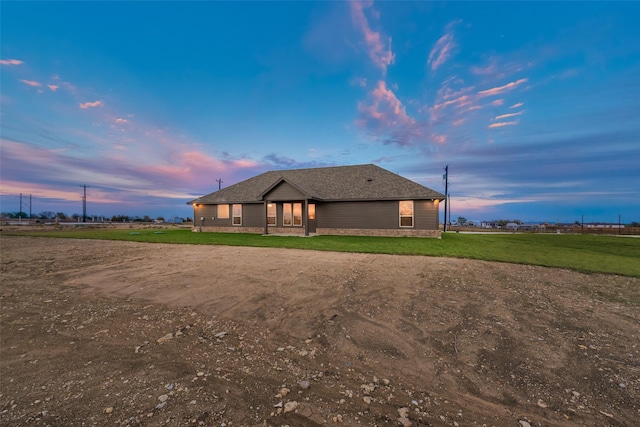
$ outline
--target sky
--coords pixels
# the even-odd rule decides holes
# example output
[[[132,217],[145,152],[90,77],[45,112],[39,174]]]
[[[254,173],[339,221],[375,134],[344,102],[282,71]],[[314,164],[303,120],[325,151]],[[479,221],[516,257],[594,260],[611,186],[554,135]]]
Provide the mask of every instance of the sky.
[[[80,213],[85,184],[87,215],[171,216],[192,217],[187,201],[270,170],[365,164],[372,163],[444,193],[443,168],[448,165],[452,216],[474,220],[513,219],[529,222],[618,222],[640,221],[640,9],[640,2],[411,2],[395,1],[247,2],[21,2],[3,1],[0,6],[0,188],[1,211],[8,212],[22,211]]]

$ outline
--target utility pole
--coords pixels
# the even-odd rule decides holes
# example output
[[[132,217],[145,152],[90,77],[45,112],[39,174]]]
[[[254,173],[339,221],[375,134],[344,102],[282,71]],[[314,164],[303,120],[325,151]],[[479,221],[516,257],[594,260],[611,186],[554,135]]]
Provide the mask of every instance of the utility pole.
[[[221,185],[223,181],[222,180],[221,178],[217,179],[216,178],[216,182],[218,182],[219,186],[219,190],[221,189]]]
[[[30,193],[29,198],[29,223],[32,217],[32,196]]]
[[[443,229],[446,233],[447,229],[447,209],[449,204],[448,201],[448,165],[446,165],[444,169],[446,173],[442,176],[445,181],[445,197],[444,216],[444,225]]]
[[[18,215],[19,215],[19,222],[21,222],[22,216],[22,193],[20,193],[20,207]]]
[[[81,186],[83,189],[83,199],[82,197],[83,205],[83,222],[86,222],[86,190],[87,186],[85,185],[81,185]]]

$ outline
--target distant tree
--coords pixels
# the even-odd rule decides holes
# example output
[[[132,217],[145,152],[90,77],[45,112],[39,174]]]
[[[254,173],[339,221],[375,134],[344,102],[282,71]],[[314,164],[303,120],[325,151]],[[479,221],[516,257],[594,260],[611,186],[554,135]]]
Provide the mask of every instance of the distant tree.
[[[55,213],[50,211],[42,211],[38,216],[38,218],[43,219],[51,219],[55,217]]]
[[[142,219],[143,222],[152,222],[152,220],[148,215],[144,215],[144,217]]]
[[[165,220],[165,218],[161,216],[158,216],[156,219],[156,221],[160,221],[164,222]]]
[[[55,215],[56,218],[60,220],[65,220],[67,217],[65,213],[61,212],[57,212]]]
[[[632,222],[628,225],[631,227],[640,227],[640,223],[633,221],[635,222]]]
[[[76,213],[75,213],[73,214],[72,214],[71,218],[76,221],[78,221],[81,217],[82,216]]]
[[[10,217],[15,218],[28,218],[28,214],[24,212],[16,212]]]
[[[194,220],[190,217],[187,217],[183,219],[185,220],[183,221],[187,222],[191,222]]]
[[[111,221],[114,222],[127,222],[130,220],[129,216],[123,215],[115,215],[111,217]]]
[[[518,219],[514,219],[513,222],[517,224],[522,224],[522,221]]]
[[[461,225],[464,225],[467,221],[468,220],[464,217],[461,217],[461,216],[457,218],[457,223]]]

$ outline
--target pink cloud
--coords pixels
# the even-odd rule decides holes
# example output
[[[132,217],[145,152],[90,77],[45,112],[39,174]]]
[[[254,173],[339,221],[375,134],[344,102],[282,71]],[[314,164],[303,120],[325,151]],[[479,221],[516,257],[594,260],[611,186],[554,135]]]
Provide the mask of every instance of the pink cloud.
[[[442,145],[447,143],[447,137],[446,135],[442,135],[434,134],[432,135],[431,136],[431,140],[436,143]]]
[[[517,103],[509,107],[511,109],[513,109],[521,107],[525,104],[521,102],[520,102],[518,103]]]
[[[503,114],[495,117],[494,120],[498,120],[507,118],[512,117],[518,116],[522,114],[522,112],[515,112],[517,113],[513,113]]]
[[[500,106],[504,104],[504,99],[497,99],[493,101],[492,100],[491,105],[496,106]]]
[[[350,1],[352,19],[362,32],[366,43],[369,57],[377,67],[381,68],[383,72],[386,72],[387,67],[394,62],[395,56],[391,49],[391,38],[388,38],[388,42],[383,41],[383,37],[380,32],[372,30],[368,20],[365,14],[365,9],[372,7],[372,2]],[[376,15],[376,11],[373,9],[372,14]]]
[[[26,80],[22,79],[20,81],[27,85],[34,87],[41,87],[42,85],[41,83],[34,81]]]
[[[358,104],[358,108],[360,116],[356,123],[361,127],[365,128],[371,132],[377,139],[382,141],[386,144],[392,143],[400,145],[411,145],[415,139],[422,137],[421,125],[413,118],[407,114],[405,107],[392,90],[386,86],[385,81],[378,81],[376,87],[370,94],[366,103],[362,102]]]
[[[436,104],[432,107],[437,110],[440,109],[444,108],[451,105],[456,105],[459,107],[469,105],[470,101],[470,97],[466,95],[464,95],[454,99],[445,101],[441,103],[437,104]]]
[[[19,65],[24,63],[23,61],[15,59],[9,59],[5,60],[0,60],[0,64],[3,65]]]
[[[362,103],[359,104],[359,110],[385,126],[393,126],[397,125],[410,124],[415,120],[407,115],[406,110],[402,103],[391,89],[387,88],[385,81],[379,81],[376,88],[371,92],[371,104],[366,106]]]
[[[51,90],[55,92],[59,87],[59,86],[51,84],[47,85],[47,87]]]
[[[436,43],[432,49],[429,55],[427,63],[431,66],[431,69],[435,71],[449,59],[452,55],[452,51],[456,46],[453,38],[453,34],[451,32],[442,36]]]
[[[489,125],[488,128],[498,128],[508,126],[512,126],[518,124],[518,121],[510,121],[506,122],[500,122],[494,123]]]
[[[495,75],[499,72],[498,71],[497,65],[492,63],[484,67],[476,66],[472,66],[470,69],[471,73],[477,75]]]
[[[511,82],[505,85],[477,92],[479,96],[490,96],[500,94],[504,92],[509,91],[514,89],[520,85],[528,81],[527,77],[513,82]]]
[[[79,106],[81,109],[85,109],[90,108],[103,106],[104,105],[102,101],[100,100],[96,100],[98,101],[91,102],[87,102],[79,104]]]
[[[128,123],[128,120],[121,118],[116,118],[115,121],[115,123],[119,124],[123,124]]]

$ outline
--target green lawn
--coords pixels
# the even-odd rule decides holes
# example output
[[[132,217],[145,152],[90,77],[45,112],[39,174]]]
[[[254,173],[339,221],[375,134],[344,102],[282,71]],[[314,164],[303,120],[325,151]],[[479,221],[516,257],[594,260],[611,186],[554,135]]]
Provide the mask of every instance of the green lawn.
[[[189,229],[145,230],[122,230],[101,229],[91,230],[18,232],[22,235],[63,238],[78,238],[163,243],[221,245],[290,248],[332,251],[411,255],[442,256],[466,258],[565,268],[586,272],[598,272],[640,277],[640,239],[610,236],[575,235],[515,234],[443,234],[442,239],[394,237],[317,236],[308,238],[300,237],[271,236],[231,233],[193,233]]]

